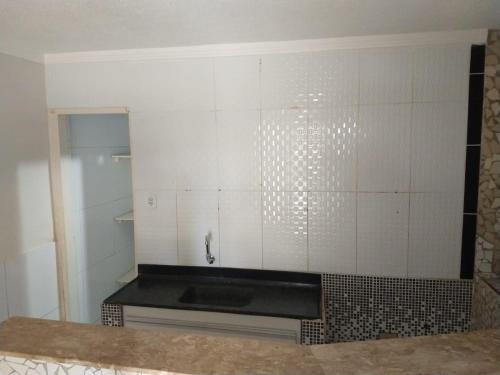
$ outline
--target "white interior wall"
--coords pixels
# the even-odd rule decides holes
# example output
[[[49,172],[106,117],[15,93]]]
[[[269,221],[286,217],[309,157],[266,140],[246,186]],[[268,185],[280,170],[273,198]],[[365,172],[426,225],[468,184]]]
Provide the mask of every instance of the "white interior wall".
[[[2,54],[0,54],[0,203],[1,210],[0,224],[0,320],[16,315],[58,318],[58,303],[55,248],[53,236],[48,162],[48,137],[46,99],[43,65]]]
[[[48,107],[127,106],[130,111],[135,213],[136,262],[147,263],[207,265],[204,259],[204,236],[211,231],[217,266],[285,269],[398,276],[455,278],[459,276],[466,135],[469,43],[404,47],[354,49],[306,53],[204,58],[94,62],[55,63],[46,65]],[[148,198],[154,198],[153,208],[148,205]]]
[[[63,140],[65,152],[70,161],[69,167],[65,169],[64,181],[70,182],[64,194],[69,194],[68,211],[70,216],[72,237],[71,241],[74,254],[69,258],[74,259],[70,275],[74,280],[74,288],[70,297],[76,305],[77,312],[73,311],[71,319],[92,324],[100,320],[100,307],[102,300],[116,291],[120,286],[116,281],[120,277],[132,269],[134,265],[133,222],[116,222],[114,218],[132,209],[132,194],[130,164],[130,159],[113,160],[112,155],[130,153],[129,138],[128,116],[123,114],[111,115],[69,115],[68,129]]]

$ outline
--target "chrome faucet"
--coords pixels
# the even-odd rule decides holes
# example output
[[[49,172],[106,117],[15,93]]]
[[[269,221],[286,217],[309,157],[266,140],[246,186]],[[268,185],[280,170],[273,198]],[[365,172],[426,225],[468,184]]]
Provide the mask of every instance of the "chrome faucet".
[[[211,254],[210,247],[210,239],[211,235],[210,233],[205,236],[205,237],[206,259],[209,264],[213,264],[215,260],[215,257]]]

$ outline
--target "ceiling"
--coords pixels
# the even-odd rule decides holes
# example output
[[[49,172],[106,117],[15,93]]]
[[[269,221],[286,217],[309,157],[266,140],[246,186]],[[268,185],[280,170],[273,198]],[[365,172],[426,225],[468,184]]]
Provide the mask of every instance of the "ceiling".
[[[44,53],[161,47],[320,38],[332,37],[480,28],[500,28],[500,0],[0,0],[0,51],[27,58],[41,61]]]

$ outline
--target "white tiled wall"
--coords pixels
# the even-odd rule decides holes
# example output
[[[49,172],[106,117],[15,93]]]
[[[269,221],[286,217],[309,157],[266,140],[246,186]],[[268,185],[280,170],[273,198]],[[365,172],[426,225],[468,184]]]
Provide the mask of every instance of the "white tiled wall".
[[[220,263],[222,267],[257,268],[262,268],[262,216],[261,191],[222,191],[220,194],[219,210],[220,230],[220,252],[221,256]]]
[[[119,288],[118,279],[134,267],[134,225],[129,222],[117,223],[114,218],[132,210],[131,162],[126,159],[117,162],[113,160],[112,155],[129,153],[128,119],[126,115],[76,115],[70,117],[65,146],[71,162],[69,170],[70,176],[64,176],[69,183],[67,190],[70,194],[71,216],[74,250],[69,256],[74,258],[74,268],[70,269],[70,277],[76,278],[69,285],[75,285],[75,289],[71,291],[72,305],[78,306],[78,312],[72,311],[72,319],[83,322],[94,323],[100,319],[100,305],[103,300]]]
[[[56,317],[58,304],[56,275],[55,270],[56,266],[53,233],[48,160],[48,138],[47,115],[43,65],[0,53],[0,211],[0,305],[0,322],[9,316],[22,315],[39,318],[45,316]]]
[[[308,269],[307,236],[307,192],[287,192],[265,191],[263,195],[263,268],[272,269],[299,270],[304,270]]]
[[[360,52],[360,104],[408,103],[412,101],[412,88],[413,74],[414,50],[409,48],[401,47],[397,48],[367,49]]]
[[[409,193],[359,193],[357,203],[357,272],[361,274],[372,274],[402,277],[407,275],[408,235]]]
[[[356,193],[350,192],[310,192],[308,206],[309,264],[309,271],[352,274],[356,272],[357,253],[356,248]]]
[[[358,147],[358,112],[356,106],[342,106],[326,109],[312,110],[309,114],[307,155],[308,187],[311,191],[356,191]]]
[[[204,259],[204,235],[212,233],[212,252],[218,257],[214,265],[350,273],[426,277],[458,277],[461,229],[461,199],[440,198],[443,193],[458,197],[462,195],[465,159],[466,108],[469,46],[463,45],[380,48],[293,54],[85,64],[52,64],[47,66],[48,106],[120,105],[129,107],[131,122],[137,245],[137,260],[141,262],[207,265]],[[147,202],[150,195],[157,196],[157,208],[149,208]],[[444,230],[434,233],[431,223],[440,224]],[[82,76],[94,81],[95,89],[83,82]],[[105,88],[117,84],[120,90]]]
[[[175,191],[160,190],[156,190],[152,192],[143,190],[136,190],[134,200],[134,224],[136,245],[135,252],[137,263],[150,264],[177,264],[177,210],[176,195]],[[151,198],[157,202],[151,207],[147,203]]]
[[[12,258],[5,261],[5,266],[6,294],[8,302],[9,316],[20,316],[41,317],[52,312],[58,305],[57,282],[57,278],[55,256],[55,244],[51,243],[36,248],[18,257]]]
[[[178,256],[180,264],[198,265],[202,266],[207,264],[206,257],[205,238],[208,237],[211,254],[215,257],[215,261],[213,265],[220,265],[219,246],[219,227],[218,194],[216,191],[184,191],[177,193],[177,214]]]
[[[408,259],[408,273],[410,277],[432,277],[436,275],[445,278],[453,278],[460,273],[460,252],[454,250],[460,248],[461,242],[461,214],[463,210],[463,193],[446,193],[416,193],[411,195],[410,202],[410,231]],[[436,250],[436,244],[445,244]]]
[[[467,105],[462,102],[445,102],[443,103],[417,103],[413,104],[412,125],[412,140],[411,144],[412,156],[411,163],[412,167],[411,171],[412,191],[419,192],[456,192],[463,193],[465,161],[465,149],[467,130],[463,120],[467,115]]]
[[[360,106],[359,122],[358,183],[358,191],[369,192],[408,192],[410,183],[410,134],[411,104],[388,104],[378,105]]]
[[[217,111],[218,158],[220,178],[219,178],[221,190],[260,190],[261,186],[261,140],[260,111],[256,110],[236,111]]]

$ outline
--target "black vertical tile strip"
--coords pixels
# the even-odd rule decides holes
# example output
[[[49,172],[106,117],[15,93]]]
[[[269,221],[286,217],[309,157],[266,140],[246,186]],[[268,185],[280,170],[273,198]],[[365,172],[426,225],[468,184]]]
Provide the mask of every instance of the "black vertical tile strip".
[[[463,279],[472,279],[474,274],[475,243],[476,229],[476,215],[469,215],[465,214],[463,217],[462,246],[461,261],[461,266],[460,277]]]
[[[475,74],[469,76],[469,85],[468,108],[467,138],[467,144],[480,144],[481,140],[481,130],[482,124],[483,104],[484,82],[484,74]]]
[[[466,157],[466,163],[464,191],[464,213],[476,213],[477,211],[478,188],[479,182],[479,174],[480,152],[480,146],[467,146]]]
[[[484,73],[485,57],[485,45],[473,45],[471,48],[470,72],[471,73]]]

